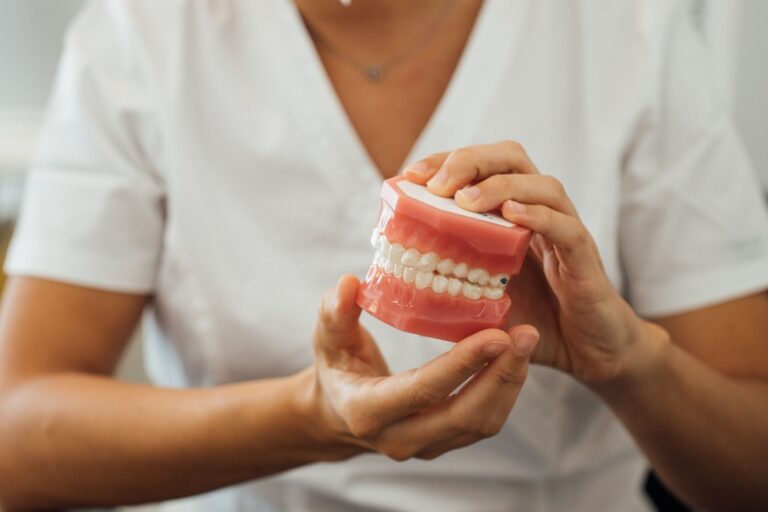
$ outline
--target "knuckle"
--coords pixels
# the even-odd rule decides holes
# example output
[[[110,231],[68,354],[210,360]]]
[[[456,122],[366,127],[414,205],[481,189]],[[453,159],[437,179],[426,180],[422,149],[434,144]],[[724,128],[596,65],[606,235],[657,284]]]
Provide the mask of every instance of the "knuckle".
[[[348,430],[354,437],[362,439],[373,437],[379,432],[380,428],[377,422],[368,417],[354,416],[346,420]]]
[[[501,189],[509,187],[509,183],[514,175],[504,174],[495,174],[485,179],[483,183],[491,189]]]
[[[517,141],[513,140],[509,139],[511,140],[506,140],[501,143],[510,151],[513,152],[519,152],[523,151],[523,146]]]
[[[499,434],[503,426],[503,422],[495,420],[489,420],[482,425],[480,430],[478,434],[485,438],[493,437]]]
[[[418,369],[413,373],[413,379],[412,384],[408,392],[407,399],[408,405],[416,409],[420,409],[434,404],[440,401],[442,395],[438,389],[432,384],[423,379]]]
[[[513,368],[498,369],[500,370],[496,373],[496,377],[499,384],[506,387],[511,385],[516,386],[522,385],[526,379],[528,371],[528,367],[526,364]]]
[[[415,458],[417,458],[421,460],[428,461],[434,460],[443,454],[445,452],[434,450],[428,451],[417,454]]]
[[[565,195],[565,187],[559,179],[555,177],[547,174],[544,178],[548,186],[554,190],[556,194],[561,195]]]
[[[399,462],[403,462],[413,458],[415,454],[412,449],[401,443],[392,443],[390,444],[386,444],[378,448],[380,453],[393,460]]]
[[[463,414],[457,418],[456,422],[457,430],[462,433],[476,435],[480,435],[483,428],[483,420],[475,415],[469,414]]]

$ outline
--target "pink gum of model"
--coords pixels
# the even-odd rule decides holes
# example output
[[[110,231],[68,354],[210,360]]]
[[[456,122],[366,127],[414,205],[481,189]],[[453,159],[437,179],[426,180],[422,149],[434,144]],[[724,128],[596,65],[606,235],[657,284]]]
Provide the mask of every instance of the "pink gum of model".
[[[378,319],[400,330],[449,341],[458,341],[480,330],[491,328],[504,328],[512,303],[505,290],[510,278],[520,271],[531,237],[531,230],[512,224],[493,212],[480,214],[463,210],[452,199],[435,196],[424,187],[399,176],[385,181],[382,188],[379,218],[371,241],[378,251],[357,296],[359,306]]]

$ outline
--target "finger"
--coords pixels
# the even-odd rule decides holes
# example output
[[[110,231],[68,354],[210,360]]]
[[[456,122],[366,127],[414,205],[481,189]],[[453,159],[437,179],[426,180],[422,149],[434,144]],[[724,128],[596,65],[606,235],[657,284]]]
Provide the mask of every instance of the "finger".
[[[473,211],[482,212],[493,210],[497,208],[506,200],[511,199],[520,203],[544,205],[565,214],[578,217],[576,210],[559,180],[551,176],[535,175],[509,174],[511,175],[495,175],[473,186],[459,190],[455,196],[456,203],[463,208]]]
[[[365,434],[369,435],[392,423],[414,414],[444,400],[459,386],[485,367],[488,360],[507,350],[511,343],[508,333],[497,329],[489,329],[477,333],[459,342],[449,351],[439,356],[417,369],[376,380],[350,398],[346,408],[348,415],[361,420],[354,423],[366,424]]]
[[[434,176],[426,184],[433,193],[446,197],[452,197],[460,189],[471,183],[485,179],[493,175],[510,173],[533,174],[539,174],[538,170],[519,143],[512,141],[505,141],[500,143],[473,146],[457,150],[450,153]]]
[[[579,219],[559,212],[547,206],[524,204],[509,200],[503,203],[501,211],[504,218],[518,225],[528,228],[544,237],[553,244],[562,263],[575,278],[588,278],[601,268],[600,258],[590,234]]]
[[[442,152],[431,155],[408,166],[404,170],[405,177],[410,181],[423,185],[436,173],[449,154],[449,152]]]
[[[475,376],[457,395],[433,408],[389,427],[382,432],[378,440],[378,448],[393,453],[398,459],[416,455],[427,458],[476,442],[481,439],[495,435],[502,427],[515,402],[527,374],[528,360],[538,341],[538,332],[530,325],[514,327],[510,332],[513,339],[513,346],[498,356],[480,373]]]
[[[354,335],[357,333],[358,321],[361,311],[355,300],[357,290],[360,284],[358,279],[353,275],[345,275],[340,278],[335,287],[328,290],[322,297],[318,318],[315,328],[314,339],[315,347],[317,352],[324,355],[346,348],[356,339]]]

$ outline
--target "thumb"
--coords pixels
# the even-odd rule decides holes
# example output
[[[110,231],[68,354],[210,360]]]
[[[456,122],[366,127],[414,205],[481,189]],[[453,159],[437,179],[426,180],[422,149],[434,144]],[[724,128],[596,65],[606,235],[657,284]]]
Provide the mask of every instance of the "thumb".
[[[361,310],[355,299],[360,282],[355,276],[347,274],[341,277],[335,287],[326,291],[322,298],[314,338],[316,349],[321,352],[332,351],[342,349],[354,344],[359,333],[358,326],[358,320]]]
[[[515,353],[521,356],[530,356],[535,350],[539,342],[540,335],[537,329],[531,325],[524,324],[513,327],[507,332],[512,342],[512,347]]]

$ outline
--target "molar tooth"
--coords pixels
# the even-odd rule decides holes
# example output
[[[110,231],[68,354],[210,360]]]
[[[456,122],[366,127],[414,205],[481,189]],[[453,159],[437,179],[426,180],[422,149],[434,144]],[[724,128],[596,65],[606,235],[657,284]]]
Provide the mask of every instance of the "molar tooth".
[[[458,279],[454,278],[450,278],[448,281],[448,289],[447,287],[448,293],[452,296],[457,296],[461,293],[462,289],[462,282]]]
[[[403,278],[402,278],[405,283],[412,283],[414,282],[417,271],[415,268],[411,267],[405,266],[403,270]]]
[[[498,300],[502,298],[504,294],[504,290],[502,288],[492,287],[484,287],[483,290],[483,294],[486,298],[494,300]]]
[[[393,272],[395,263],[391,260],[387,260],[385,264],[384,269],[385,273],[391,273]]]
[[[382,268],[384,267],[386,263],[386,259],[378,250],[375,254],[374,259],[374,263],[377,267]]]
[[[378,241],[381,236],[377,225],[377,227],[373,227],[373,231],[370,239],[371,245],[375,248],[379,247],[378,246]]]
[[[467,280],[473,283],[479,284],[480,286],[484,286],[488,284],[490,280],[490,275],[486,270],[479,268],[474,268],[468,271]]]
[[[453,270],[455,266],[455,262],[451,258],[447,259],[444,259],[439,262],[436,269],[440,274],[445,275],[450,275]]]
[[[511,276],[509,274],[502,273],[493,275],[490,279],[490,286],[498,288],[504,288],[508,283]]]
[[[434,252],[430,252],[421,256],[418,263],[417,268],[423,271],[431,273],[435,270],[439,261],[439,256]]]
[[[408,267],[416,268],[419,261],[419,253],[416,249],[412,248],[406,251],[402,256],[401,261],[402,264]]]
[[[426,288],[430,286],[433,279],[434,274],[431,272],[417,271],[415,278],[415,284],[417,288],[421,290]]]
[[[464,297],[474,300],[477,300],[481,298],[483,294],[482,289],[478,286],[468,283],[463,283],[462,289],[462,293]]]
[[[446,293],[448,286],[448,279],[442,275],[438,275],[434,277],[431,286],[433,291],[438,294]]]
[[[388,255],[390,247],[390,244],[387,239],[383,236],[381,236],[377,242],[378,246],[378,250],[384,255]]]
[[[389,260],[396,264],[400,264],[403,255],[405,251],[402,245],[398,244],[392,244],[388,252]]]
[[[403,274],[403,269],[404,269],[403,265],[399,264],[394,264],[393,271],[394,276],[399,279],[402,278]]]
[[[453,269],[453,275],[458,278],[463,278],[467,276],[468,272],[469,269],[467,264],[465,263],[458,263]]]

